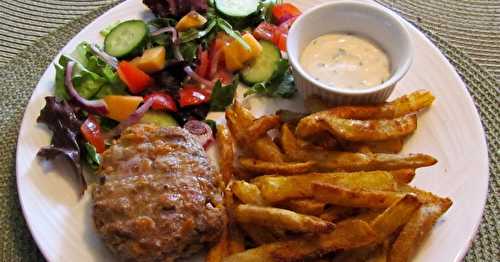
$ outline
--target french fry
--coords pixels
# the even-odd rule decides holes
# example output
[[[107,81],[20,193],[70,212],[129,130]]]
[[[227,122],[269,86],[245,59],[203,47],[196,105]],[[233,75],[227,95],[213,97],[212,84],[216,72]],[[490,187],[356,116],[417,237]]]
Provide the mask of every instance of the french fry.
[[[284,157],[277,145],[272,140],[269,136],[263,136],[249,143],[247,137],[247,130],[253,122],[255,118],[253,116],[248,110],[244,108],[236,101],[232,106],[227,109],[225,115],[227,124],[232,133],[235,137],[239,145],[248,151],[253,152],[255,156],[261,160],[276,162],[284,162]]]
[[[292,211],[277,208],[256,206],[252,205],[243,204],[237,206],[235,210],[235,219],[240,223],[250,223],[272,228],[288,230],[296,232],[327,232],[333,230],[335,226],[331,223],[312,216],[299,214]]]
[[[314,193],[312,186],[312,182],[320,182],[354,189],[381,190],[395,191],[397,188],[397,184],[390,172],[383,171],[373,171],[369,172],[341,173],[316,173],[291,176],[260,176],[252,181],[260,188],[263,198],[270,203],[276,203],[291,199],[306,198],[313,197]]]
[[[395,139],[388,140],[369,142],[346,142],[341,146],[346,150],[356,152],[362,152],[367,149],[373,153],[391,153],[395,154],[401,152],[403,145],[403,138],[397,138]]]
[[[403,228],[401,232],[400,232],[389,253],[389,261],[394,262],[404,262],[409,261],[416,251],[419,245],[429,232],[440,216],[446,212],[451,205],[451,201],[447,203],[429,203],[422,205]]]
[[[421,154],[400,155],[388,154],[370,154],[334,151],[314,150],[303,150],[298,144],[297,139],[290,129],[288,125],[284,124],[281,129],[281,145],[287,157],[295,161],[316,161],[316,168],[322,171],[360,171],[383,170],[393,170],[411,168],[416,168],[434,165],[438,161],[429,155]]]
[[[330,262],[357,262],[361,261],[368,262],[384,262],[388,261],[387,259],[388,251],[390,244],[388,239],[381,244],[377,245],[371,245],[357,248],[342,252],[336,255]]]
[[[324,128],[317,119],[322,118],[335,117],[339,118],[364,120],[369,119],[388,119],[400,117],[408,114],[417,112],[430,106],[435,99],[431,92],[420,90],[401,97],[391,102],[373,106],[347,106],[335,107],[329,110],[319,112],[308,116],[300,120],[296,130],[298,137],[306,137],[311,136],[324,130]]]
[[[252,145],[252,146],[255,156],[261,160],[273,162],[284,162],[284,157],[279,148],[272,140],[269,136],[265,136],[256,140]]]
[[[347,219],[351,220],[353,219],[356,220],[361,220],[366,222],[369,223],[371,222],[383,212],[386,211],[383,209],[366,209],[362,210],[359,210],[358,214],[357,214],[354,216]]]
[[[274,258],[279,261],[301,261],[307,258],[311,258],[334,251],[339,249],[348,250],[372,243],[376,239],[372,233],[372,229],[363,221],[358,220],[356,221],[348,221],[339,223],[338,228],[330,233],[322,234],[311,239],[292,241],[287,242],[271,252],[273,257]]]
[[[394,178],[397,182],[402,184],[406,184],[410,183],[413,179],[416,173],[415,174],[415,169],[407,168],[409,169],[392,170],[391,173],[394,177]]]
[[[247,131],[247,135],[246,139],[250,142],[264,135],[270,130],[275,128],[279,126],[280,122],[280,118],[276,115],[270,115],[266,116],[263,116],[253,121],[253,123],[248,127]]]
[[[217,125],[217,131],[216,138],[218,147],[219,155],[219,164],[222,176],[225,184],[229,182],[233,176],[233,170],[234,152],[233,148],[234,146],[234,142],[232,138],[231,134],[227,128],[223,125]]]
[[[355,214],[356,213],[358,209],[353,208],[349,207],[339,206],[330,206],[320,215],[319,216],[321,219],[332,222],[336,222],[344,219]]]
[[[259,246],[259,247],[247,250],[244,252],[238,253],[224,259],[223,262],[245,262],[256,261],[263,262],[286,261],[295,261],[318,256],[340,249],[350,249],[370,244],[376,240],[376,234],[366,222],[359,221],[348,221],[339,223],[336,229],[329,233],[321,234],[311,238],[283,241],[276,242]]]
[[[303,214],[315,216],[318,216],[324,212],[324,209],[326,204],[322,202],[316,201],[312,199],[294,199],[281,204],[280,203],[280,207],[291,210],[298,213]]]
[[[452,204],[452,201],[448,198],[443,198],[435,195],[429,192],[410,186],[411,185],[400,184],[398,187],[398,191],[406,193],[412,193],[416,195],[420,202],[425,203],[434,203],[439,204],[443,206],[448,206]]]
[[[234,181],[231,186],[231,190],[234,195],[243,203],[246,204],[250,204],[262,206],[267,205],[262,197],[260,190],[256,185],[240,180],[238,181]]]
[[[408,135],[414,132],[417,127],[417,119],[416,115],[407,115],[402,117],[393,119],[369,120],[356,120],[331,117],[327,118],[318,118],[317,121],[320,121],[323,126],[335,137],[347,141],[366,141],[370,142],[375,141],[380,141],[400,138]]]
[[[259,226],[251,224],[240,223],[240,226],[242,229],[250,238],[256,245],[261,245],[278,241],[278,240],[272,233],[268,228],[266,228]]]
[[[239,161],[242,167],[247,170],[251,171],[255,173],[274,174],[280,174],[284,175],[291,174],[297,174],[309,172],[313,171],[316,164],[314,161],[300,162],[284,162],[286,163],[278,162],[270,162],[264,161],[248,158],[240,158]]]
[[[224,257],[228,256],[229,252],[228,247],[229,249],[228,236],[228,230],[226,226],[223,231],[222,235],[218,242],[213,246],[210,248],[205,258],[205,262],[222,262],[224,258]]]
[[[396,229],[405,224],[410,220],[415,211],[419,209],[422,204],[414,194],[407,194],[398,201],[394,203],[381,214],[374,219],[370,224],[373,228],[377,234],[379,244],[396,230]]]
[[[314,182],[312,184],[312,189],[314,193],[314,197],[316,200],[340,206],[353,207],[376,208],[386,208],[401,198],[404,194],[395,192],[381,191],[373,191],[350,189],[327,184]]]
[[[313,158],[317,159],[317,168],[324,171],[361,171],[384,170],[394,170],[412,168],[412,169],[434,165],[438,161],[431,156],[423,154],[396,155],[392,154],[381,154],[383,153],[371,154],[355,153],[345,152],[326,151],[322,152],[309,152],[303,162]]]

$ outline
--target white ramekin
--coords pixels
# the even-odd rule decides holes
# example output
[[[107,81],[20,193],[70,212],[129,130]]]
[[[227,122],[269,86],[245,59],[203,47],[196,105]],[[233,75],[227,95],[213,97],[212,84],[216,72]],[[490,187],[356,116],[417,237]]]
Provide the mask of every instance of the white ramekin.
[[[318,6],[307,11],[300,16],[289,30],[287,42],[288,55],[292,68],[297,87],[305,96],[318,95],[335,105],[344,104],[361,104],[376,103],[385,101],[393,90],[396,84],[407,72],[412,62],[413,52],[410,37],[403,19],[388,9],[378,4],[363,1],[348,0],[333,2]],[[360,89],[344,89],[326,85],[314,79],[305,72],[300,63],[300,57],[304,48],[317,37],[334,32],[340,32],[351,33],[369,38],[379,45],[389,57],[391,68],[391,77],[381,84],[373,87]]]

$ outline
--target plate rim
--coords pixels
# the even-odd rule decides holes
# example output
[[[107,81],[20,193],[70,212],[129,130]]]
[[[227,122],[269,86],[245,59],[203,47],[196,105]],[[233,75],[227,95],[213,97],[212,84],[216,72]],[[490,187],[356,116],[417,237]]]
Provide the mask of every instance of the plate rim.
[[[488,150],[488,144],[484,126],[477,107],[470,92],[462,78],[455,68],[444,54],[441,49],[434,44],[424,33],[413,24],[396,12],[373,0],[369,0],[373,4],[381,6],[404,20],[405,24],[418,34],[420,38],[424,40],[426,44],[431,46],[436,50],[440,60],[443,61],[449,72],[461,83],[460,87],[465,93],[465,97],[473,108],[472,113],[478,122],[481,133],[480,140],[486,156],[482,161],[487,173],[485,184],[481,185],[485,188],[483,196],[478,195],[481,199],[480,208],[481,212],[478,214],[472,229],[472,233],[467,241],[467,245],[461,248],[452,261],[459,261],[463,260],[473,244],[473,240],[477,236],[479,228],[482,222],[486,203],[489,193],[489,185],[491,177],[491,172],[489,164],[490,160],[490,156]],[[21,193],[21,181],[18,171],[21,164],[18,157],[20,152],[22,143],[20,133],[25,127],[27,116],[27,111],[28,105],[34,101],[34,94],[36,89],[39,85],[40,81],[55,60],[76,36],[86,29],[97,20],[109,15],[116,9],[122,8],[128,4],[137,0],[127,0],[114,6],[97,17],[90,22],[69,39],[63,47],[57,53],[40,76],[38,81],[24,109],[23,116],[19,127],[18,136],[16,144],[16,166],[15,164],[16,172],[15,176],[16,180],[16,188],[23,216],[30,233],[38,249],[47,261],[50,261],[46,253],[50,251],[41,248],[43,240],[39,235],[34,234],[33,226],[32,222],[28,218],[26,209],[24,205],[23,195]]]

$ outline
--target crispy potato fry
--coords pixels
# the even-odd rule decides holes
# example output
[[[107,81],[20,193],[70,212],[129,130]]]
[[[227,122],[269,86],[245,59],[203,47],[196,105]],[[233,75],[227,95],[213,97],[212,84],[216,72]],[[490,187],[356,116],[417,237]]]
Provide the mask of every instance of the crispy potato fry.
[[[309,238],[304,238],[295,240],[281,241],[263,245],[256,248],[247,250],[244,252],[238,253],[224,259],[223,262],[244,262],[257,261],[261,262],[288,261],[295,261],[317,256],[341,249],[350,249],[370,244],[376,240],[376,234],[366,222],[359,221],[348,221],[339,223],[336,229],[329,233],[322,234]]]
[[[438,161],[431,156],[423,154],[397,155],[391,154],[370,154],[334,151],[314,150],[303,150],[298,144],[297,139],[290,129],[288,125],[283,125],[281,129],[281,145],[286,155],[291,159],[295,161],[316,161],[316,168],[322,171],[360,171],[383,170],[391,170],[411,168],[416,168],[434,165]]]
[[[359,213],[352,217],[348,218],[350,220],[361,220],[366,222],[369,223],[371,222],[376,218],[382,213],[386,210],[384,209],[366,209],[362,210],[359,210]]]
[[[409,169],[392,170],[391,173],[394,177],[397,182],[403,184],[407,184],[411,182],[415,176],[415,169],[407,168]]]
[[[402,193],[383,191],[374,191],[350,189],[318,182],[313,182],[312,187],[314,194],[314,198],[320,201],[340,206],[353,207],[378,208],[387,208],[395,202],[405,195]]]
[[[255,156],[261,160],[273,162],[284,162],[284,157],[279,148],[272,140],[270,137],[265,136],[258,139],[253,143],[252,142],[252,146]]]
[[[417,127],[417,119],[416,115],[407,115],[402,117],[393,119],[369,120],[358,120],[338,118],[333,117],[327,118],[318,117],[317,119],[334,137],[348,141],[380,141],[400,138],[408,135],[414,132]]]
[[[216,138],[218,147],[219,155],[219,164],[221,173],[225,184],[229,182],[233,176],[234,146],[234,142],[232,138],[231,134],[227,128],[223,125],[217,125],[217,131]]]
[[[377,245],[371,245],[345,251],[341,252],[334,257],[330,262],[361,262],[359,261],[368,262],[387,262],[388,249],[390,248],[390,244],[388,239],[381,244]]]
[[[414,194],[407,194],[398,201],[394,203],[381,214],[374,219],[370,224],[373,228],[377,234],[378,238],[378,242],[380,243],[395,231],[396,229],[405,224],[410,220],[415,211],[419,209],[422,204]]]
[[[364,120],[369,119],[388,119],[400,117],[408,114],[417,112],[430,106],[435,99],[430,91],[424,91],[420,90],[401,97],[391,102],[373,106],[347,106],[335,107],[329,110],[319,112],[308,116],[300,120],[296,130],[298,137],[306,137],[311,136],[325,129],[317,119],[321,117],[322,118],[335,117],[339,118]]]
[[[264,161],[248,158],[240,158],[239,161],[242,167],[247,170],[251,171],[255,173],[274,174],[279,174],[283,175],[292,174],[297,174],[309,172],[313,171],[316,164],[314,161],[300,162],[287,162],[283,163],[277,162],[270,162]]]
[[[262,206],[267,205],[262,197],[260,190],[256,185],[244,181],[238,180],[240,181],[234,181],[232,184],[231,189],[233,193],[242,203],[246,204],[250,204]]]
[[[266,115],[268,116],[263,116],[253,121],[253,122],[248,128],[246,133],[248,137],[246,137],[249,142],[253,141],[258,138],[264,135],[270,130],[278,127],[280,123],[280,118],[276,115]]]
[[[291,210],[298,213],[303,214],[315,216],[318,216],[324,212],[324,209],[326,204],[312,199],[294,199],[281,204],[279,206],[283,208]]]
[[[263,198],[270,203],[276,203],[291,199],[306,198],[313,197],[314,193],[312,189],[312,182],[320,182],[355,189],[382,190],[395,191],[397,188],[397,184],[390,172],[383,171],[373,171],[369,172],[341,173],[316,173],[291,176],[261,176],[252,181],[260,188]]]
[[[448,206],[452,204],[452,201],[448,198],[443,198],[435,195],[429,192],[410,186],[411,185],[400,184],[398,187],[398,191],[408,193],[412,193],[416,195],[420,202],[425,203],[434,203],[439,204],[443,206]]]
[[[321,219],[332,222],[336,222],[344,219],[355,214],[356,213],[358,209],[349,207],[339,206],[330,206],[320,215],[319,216]]]
[[[278,241],[278,239],[274,236],[270,230],[270,229],[255,225],[251,224],[240,223],[240,226],[242,229],[250,238],[256,245],[261,245]]]
[[[320,219],[316,217],[299,214],[295,212],[283,209],[268,207],[263,207],[252,205],[243,204],[237,206],[235,210],[235,218],[240,223],[250,223],[273,228],[288,230],[296,232],[328,232],[334,229],[334,224]]]
[[[362,152],[367,149],[373,153],[391,153],[395,154],[401,152],[403,145],[403,138],[397,138],[395,139],[388,140],[369,142],[345,142],[342,146],[345,150],[355,152]]]
[[[403,228],[393,245],[389,253],[389,260],[392,262],[403,262],[410,261],[416,250],[441,215],[447,211],[451,205],[451,201],[447,203],[430,203],[422,205]]]
[[[272,140],[269,136],[263,136],[248,144],[247,135],[247,130],[255,118],[252,115],[248,110],[244,108],[236,101],[232,106],[227,109],[225,114],[227,123],[228,126],[240,146],[245,149],[254,153],[256,157],[262,160],[276,162],[284,162],[284,157],[277,145]]]
[[[339,223],[338,228],[330,233],[320,235],[311,239],[289,241],[272,251],[271,251],[273,258],[279,261],[301,261],[307,258],[314,257],[340,249],[347,250],[366,245],[372,243],[375,239],[369,226],[365,222],[359,221],[348,221]]]
[[[205,258],[205,262],[219,262],[223,261],[224,257],[228,256],[229,252],[228,247],[229,247],[228,238],[228,230],[226,226],[223,231],[222,235],[218,242],[213,246],[210,248]]]

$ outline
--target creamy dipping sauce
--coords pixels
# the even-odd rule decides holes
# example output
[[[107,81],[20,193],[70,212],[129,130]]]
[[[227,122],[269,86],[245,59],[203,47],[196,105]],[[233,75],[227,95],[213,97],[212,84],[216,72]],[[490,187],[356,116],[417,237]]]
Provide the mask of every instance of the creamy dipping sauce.
[[[380,84],[387,80],[390,76],[390,70],[389,59],[382,49],[368,39],[350,34],[337,33],[324,35],[317,38],[307,45],[301,56],[300,63],[307,73],[317,80],[327,85],[342,88],[366,88],[375,86]]]

